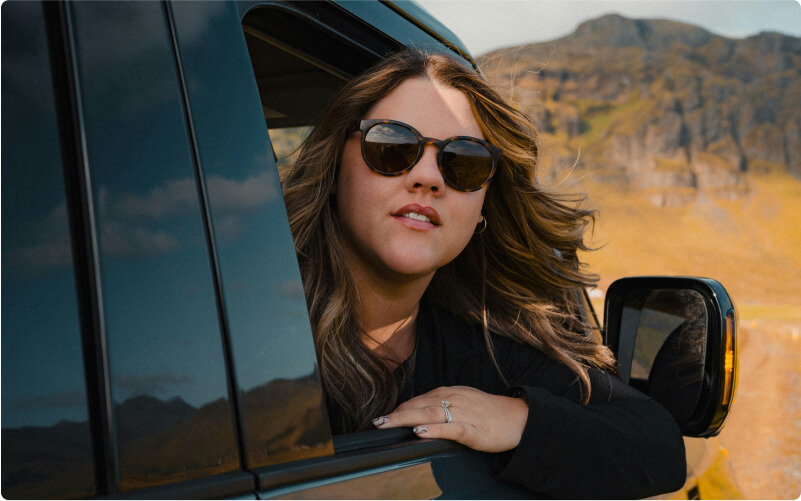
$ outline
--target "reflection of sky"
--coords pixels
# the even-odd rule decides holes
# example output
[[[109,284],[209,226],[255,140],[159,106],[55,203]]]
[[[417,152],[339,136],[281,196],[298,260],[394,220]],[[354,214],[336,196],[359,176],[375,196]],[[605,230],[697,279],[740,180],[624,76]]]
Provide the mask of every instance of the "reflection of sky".
[[[226,395],[224,364],[211,273],[178,84],[160,2],[114,3],[76,2],[73,6],[77,51],[101,254],[101,272],[114,401],[120,402],[134,395],[148,394],[164,400],[177,395],[195,407]],[[308,375],[316,362],[296,260],[261,109],[235,7],[227,3],[173,3],[213,215],[239,380],[246,390],[272,380]],[[13,116],[14,128],[3,126],[3,343],[3,426],[55,424],[59,419],[86,420],[86,410],[75,293],[69,258],[66,209],[51,94],[35,73],[34,63],[46,65],[43,37],[35,51],[3,51],[3,91],[20,98],[3,102],[3,123]],[[25,33],[25,23],[15,27],[3,22],[4,45]],[[227,25],[230,31],[212,29],[210,23]]]
[[[452,142],[447,145],[447,152],[467,157],[488,158],[491,156],[489,150],[480,143],[464,140],[466,141],[458,141]]]
[[[78,421],[87,420],[75,285],[72,272],[63,179],[52,88],[49,84],[49,64],[40,4],[18,2],[3,5],[2,22],[2,83],[3,95],[2,118],[2,289],[2,424],[4,428],[26,425],[51,425],[63,419]]]
[[[275,378],[293,378],[310,374],[316,361],[295,253],[275,170],[258,93],[243,36],[230,26],[240,27],[235,5],[198,2],[177,2],[173,7],[203,166],[206,176],[215,228],[235,357],[240,385],[247,390]],[[227,240],[220,230],[229,227],[233,211],[222,202],[225,198],[212,180],[218,176],[236,179],[269,178],[271,197],[257,210],[237,214],[238,237]],[[231,78],[231,75],[247,75],[248,78]]]
[[[398,125],[390,124],[382,124],[372,127],[368,133],[368,136],[371,141],[381,142],[393,144],[414,144],[418,142],[417,139],[411,131]]]
[[[78,28],[76,42],[87,127],[86,132],[100,242],[102,286],[112,379],[112,398],[118,402],[142,393],[165,399],[177,395],[195,407],[227,395],[227,389],[213,286],[192,163],[171,47],[161,3],[100,4],[92,2],[79,2],[73,5]]]

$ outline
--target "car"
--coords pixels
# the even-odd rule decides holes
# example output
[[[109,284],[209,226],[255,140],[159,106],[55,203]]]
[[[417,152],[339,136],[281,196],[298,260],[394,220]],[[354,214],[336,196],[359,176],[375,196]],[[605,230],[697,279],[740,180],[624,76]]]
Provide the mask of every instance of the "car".
[[[537,495],[491,478],[490,456],[445,440],[422,440],[408,430],[380,430],[332,436],[295,251],[280,187],[281,160],[275,151],[294,147],[343,84],[392,51],[407,46],[448,53],[476,68],[476,63],[456,36],[413,2],[287,1],[165,2],[5,2],[2,7],[2,495],[8,499],[87,497],[150,498],[517,498]],[[602,330],[585,290],[576,291],[586,303],[586,319],[621,360],[621,378],[658,398],[672,411],[685,432],[689,466],[687,484],[675,497],[734,497],[737,493],[724,453],[715,439],[731,406],[736,382],[736,309],[722,285],[711,279],[646,277],[624,279],[609,289]],[[689,380],[685,386],[667,384],[679,377]]]

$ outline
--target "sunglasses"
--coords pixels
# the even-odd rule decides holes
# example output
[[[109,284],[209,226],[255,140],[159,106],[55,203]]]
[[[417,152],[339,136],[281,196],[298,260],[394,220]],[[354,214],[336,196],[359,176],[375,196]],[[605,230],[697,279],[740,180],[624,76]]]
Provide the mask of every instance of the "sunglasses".
[[[492,177],[502,156],[502,150],[484,140],[468,136],[457,136],[442,140],[422,136],[416,129],[409,125],[398,121],[379,119],[359,121],[353,129],[361,131],[361,148],[364,161],[371,169],[380,174],[388,176],[398,176],[412,169],[422,157],[425,145],[432,144],[438,147],[437,164],[445,182],[455,190],[466,192],[476,191],[486,186]]]

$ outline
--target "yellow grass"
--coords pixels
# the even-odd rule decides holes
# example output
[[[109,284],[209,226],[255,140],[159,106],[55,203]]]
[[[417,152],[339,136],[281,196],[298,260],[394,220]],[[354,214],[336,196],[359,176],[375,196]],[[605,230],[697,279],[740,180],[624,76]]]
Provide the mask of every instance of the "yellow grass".
[[[746,304],[738,307],[738,311],[740,318],[739,323],[748,322],[754,320],[771,320],[795,322],[801,322],[801,308],[797,305],[758,304],[757,304]]]
[[[600,209],[600,217],[590,241],[599,250],[581,255],[592,271],[601,275],[600,288],[604,290],[617,278],[638,275],[683,275],[711,277],[720,281],[736,301],[742,318],[767,318],[798,319],[801,314],[801,182],[785,173],[767,175],[747,175],[749,194],[738,200],[722,200],[704,194],[685,206],[661,208],[653,205],[644,194],[598,183],[584,182],[583,187],[589,194],[589,205]]]

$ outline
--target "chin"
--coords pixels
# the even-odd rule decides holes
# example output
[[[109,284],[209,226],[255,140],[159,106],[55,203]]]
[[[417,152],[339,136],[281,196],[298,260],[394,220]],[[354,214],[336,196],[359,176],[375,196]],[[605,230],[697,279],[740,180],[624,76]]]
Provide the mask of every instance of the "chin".
[[[384,267],[390,272],[400,276],[409,277],[419,277],[434,273],[440,266],[432,262],[426,262],[427,260],[403,258],[384,262]]]

